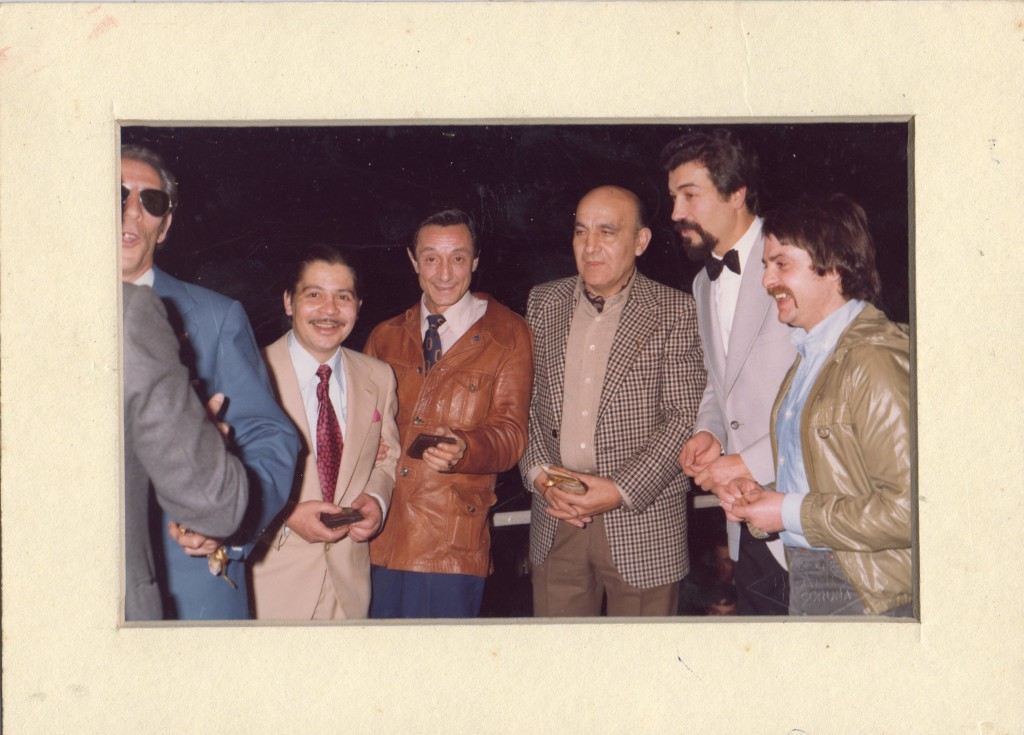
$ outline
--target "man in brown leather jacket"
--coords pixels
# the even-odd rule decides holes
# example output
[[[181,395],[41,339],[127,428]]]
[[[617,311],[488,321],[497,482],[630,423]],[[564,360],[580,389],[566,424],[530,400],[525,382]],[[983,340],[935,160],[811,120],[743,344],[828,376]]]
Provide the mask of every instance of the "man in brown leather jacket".
[[[479,261],[474,223],[460,210],[446,210],[430,216],[419,226],[408,253],[423,292],[422,300],[399,315],[376,326],[369,338],[364,352],[391,364],[397,379],[399,403],[398,422],[402,448],[391,505],[383,532],[370,543],[372,595],[370,618],[401,618],[474,617],[479,614],[485,577],[490,573],[488,508],[495,503],[495,474],[513,468],[524,451],[533,368],[530,330],[522,318],[486,294],[469,293],[470,283]]]
[[[722,503],[727,513],[767,532],[781,531],[791,575],[790,614],[821,614],[910,616],[912,612],[909,371],[909,339],[904,328],[888,320],[872,303],[878,301],[879,282],[865,211],[842,194],[822,202],[781,208],[765,217],[764,286],[777,302],[780,321],[791,325],[798,357],[783,382],[772,413],[772,444],[776,459],[776,482],[763,489],[750,479],[733,480]]]

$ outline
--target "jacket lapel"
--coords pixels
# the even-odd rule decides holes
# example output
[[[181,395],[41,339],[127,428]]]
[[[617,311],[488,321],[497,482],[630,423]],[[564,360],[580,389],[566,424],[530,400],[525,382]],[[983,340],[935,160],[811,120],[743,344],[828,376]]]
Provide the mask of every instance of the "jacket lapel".
[[[726,356],[721,337],[717,309],[710,280],[706,277],[706,272],[702,269],[694,281],[694,293],[699,322],[702,326],[701,333],[708,372],[708,378],[716,383],[719,390],[724,391],[724,385],[726,369]]]
[[[573,316],[574,296],[577,280],[572,278],[565,280],[553,299],[545,315],[545,328],[553,337],[546,343],[552,346],[546,356],[546,371],[549,376],[549,406],[553,409],[552,426],[561,426],[566,354],[566,349]]]
[[[637,271],[629,298],[623,309],[620,321],[611,349],[599,406],[597,421],[599,425],[613,398],[620,395],[619,386],[633,365],[643,346],[655,329],[658,323],[656,317],[657,305],[646,278]]]
[[[350,350],[342,348],[342,361],[345,374],[347,399],[345,438],[334,501],[340,505],[348,490],[368,436],[377,397],[376,385],[363,365],[352,359]]]
[[[751,249],[742,278],[729,341],[729,349],[726,365],[724,386],[726,394],[731,390],[744,365],[771,307],[771,302],[761,284],[763,273],[762,259],[764,242],[762,238],[758,238]]]

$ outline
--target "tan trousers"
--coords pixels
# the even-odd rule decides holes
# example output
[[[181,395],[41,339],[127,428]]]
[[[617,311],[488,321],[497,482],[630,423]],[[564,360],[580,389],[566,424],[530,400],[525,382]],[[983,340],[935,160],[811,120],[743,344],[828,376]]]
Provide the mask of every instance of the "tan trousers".
[[[602,600],[606,598],[608,616],[668,616],[677,614],[679,582],[646,589],[635,587],[625,582],[613,564],[602,515],[598,515],[586,528],[580,529],[567,523],[559,522],[554,541],[545,561],[538,565],[531,564],[534,617],[588,617],[601,615]]]

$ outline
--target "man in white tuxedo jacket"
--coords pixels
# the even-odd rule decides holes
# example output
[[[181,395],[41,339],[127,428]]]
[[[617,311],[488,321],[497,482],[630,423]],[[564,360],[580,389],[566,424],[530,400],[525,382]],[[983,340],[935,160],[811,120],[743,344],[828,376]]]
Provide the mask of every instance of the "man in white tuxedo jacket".
[[[668,143],[661,153],[661,165],[668,175],[668,188],[673,202],[672,221],[688,258],[706,263],[695,278],[693,288],[708,377],[693,434],[680,453],[680,465],[699,487],[716,493],[737,476],[774,481],[774,467],[770,441],[770,411],[782,381],[795,356],[789,329],[778,321],[777,307],[762,286],[764,241],[758,211],[756,154],[725,128],[711,133],[686,134]],[[766,540],[755,538],[747,527],[727,514],[730,555],[737,563],[735,574],[740,615],[783,615],[788,613],[788,580],[782,543],[776,535]]]
[[[291,496],[280,516],[262,538],[266,553],[252,565],[256,619],[298,620],[366,618],[370,600],[370,568],[368,542],[382,527],[394,484],[395,468],[400,449],[396,420],[397,404],[395,375],[386,363],[339,346],[353,330],[359,310],[358,279],[350,254],[321,245],[311,250],[298,264],[284,294],[285,313],[292,318],[292,330],[265,349],[265,358],[282,406],[297,428],[304,444]],[[353,524],[328,528],[321,514],[333,515],[349,506],[363,516]],[[378,462],[379,449],[387,452]]]

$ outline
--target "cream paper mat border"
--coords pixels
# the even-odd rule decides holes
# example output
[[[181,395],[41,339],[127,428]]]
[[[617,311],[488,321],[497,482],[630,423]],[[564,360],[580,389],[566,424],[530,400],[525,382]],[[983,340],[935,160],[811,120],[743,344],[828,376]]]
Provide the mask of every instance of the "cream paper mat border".
[[[1023,7],[1020,3],[920,2],[671,3],[8,5],[0,7],[0,297],[2,376],[3,717],[8,732],[250,733],[423,732],[986,733],[1020,733],[1024,727],[1020,578],[1022,442],[1021,260]],[[116,149],[118,121],[231,123],[468,120],[690,120],[863,119],[914,119],[914,256],[919,414],[921,623],[725,622],[539,624],[529,621],[451,625],[117,628],[120,518]]]

